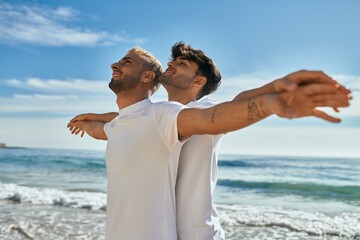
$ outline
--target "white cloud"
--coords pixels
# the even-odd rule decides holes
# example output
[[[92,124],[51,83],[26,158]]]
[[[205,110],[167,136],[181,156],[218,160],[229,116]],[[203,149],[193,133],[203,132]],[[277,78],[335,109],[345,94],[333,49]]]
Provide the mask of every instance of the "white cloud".
[[[220,86],[216,92],[211,95],[211,97],[220,102],[232,100],[236,95],[243,91],[244,91],[260,87],[272,81],[283,76],[277,75],[268,74],[260,72],[249,74],[242,74],[231,76],[223,77],[222,82]]]
[[[104,81],[93,81],[81,79],[71,79],[67,80],[53,79],[28,78],[23,81],[18,79],[14,79],[4,80],[9,85],[17,88],[28,89],[35,91],[50,92],[57,92],[61,93],[66,92],[66,93],[73,92],[80,93],[84,92],[91,93],[104,94],[109,92],[108,82]]]
[[[117,109],[115,99],[108,96],[103,96],[99,95],[95,96],[62,95],[40,94],[15,94],[14,97],[0,98],[0,105],[1,113],[6,115],[13,114],[40,113],[45,116],[48,115],[60,114],[61,115],[68,114],[72,115],[85,112],[99,112],[116,111]]]
[[[79,96],[71,95],[51,95],[37,94],[29,95],[19,94],[15,94],[14,97],[15,99],[24,100],[74,100],[79,99]]]
[[[21,43],[28,43],[46,46],[84,46],[107,45],[111,45],[120,42],[133,42],[139,44],[144,42],[145,38],[129,39],[118,34],[109,33],[105,31],[95,31],[90,29],[86,29],[75,26],[71,26],[71,21],[75,19],[78,15],[77,11],[68,7],[59,7],[55,9],[44,7],[29,5],[13,5],[0,2],[0,41],[3,42],[12,44]]]
[[[105,81],[93,81],[81,79],[62,80],[54,79],[29,78],[24,80],[14,79],[5,80],[6,84],[15,88],[13,96],[0,98],[0,105],[1,113],[5,114],[18,113],[40,112],[46,114],[69,114],[80,113],[84,111],[98,112],[113,111],[117,109],[115,101],[115,96],[108,87],[108,83]]]

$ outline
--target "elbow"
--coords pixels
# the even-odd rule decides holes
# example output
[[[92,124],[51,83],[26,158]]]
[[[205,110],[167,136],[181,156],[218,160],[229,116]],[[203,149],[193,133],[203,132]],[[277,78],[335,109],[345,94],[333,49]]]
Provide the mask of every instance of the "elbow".
[[[107,140],[107,136],[105,135],[96,135],[92,137],[95,139],[98,140]]]

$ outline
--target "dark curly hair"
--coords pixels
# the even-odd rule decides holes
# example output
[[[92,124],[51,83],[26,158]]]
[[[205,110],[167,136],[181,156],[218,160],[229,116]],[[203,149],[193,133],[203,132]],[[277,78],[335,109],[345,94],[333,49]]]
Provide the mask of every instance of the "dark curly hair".
[[[198,70],[196,74],[206,77],[207,80],[201,91],[197,97],[199,99],[213,92],[217,89],[221,82],[221,75],[219,70],[213,61],[201,50],[192,48],[191,46],[181,41],[176,43],[172,47],[172,59],[174,60],[179,57],[183,57],[187,60],[195,62],[198,66]]]

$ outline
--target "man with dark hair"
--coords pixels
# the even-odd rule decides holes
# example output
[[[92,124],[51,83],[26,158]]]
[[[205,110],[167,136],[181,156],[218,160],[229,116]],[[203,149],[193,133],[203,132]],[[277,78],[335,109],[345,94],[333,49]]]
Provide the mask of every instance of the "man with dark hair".
[[[220,72],[217,67],[214,63],[212,59],[210,59],[202,50],[195,49],[188,45],[183,42],[180,42],[173,45],[172,50],[172,61],[176,60],[177,58],[186,60],[197,63],[198,69],[195,74],[204,76],[207,80],[199,92],[198,96],[196,98],[197,100],[217,90],[217,89],[221,82],[221,76]],[[166,76],[162,74],[162,83],[170,85],[173,83],[170,78],[168,82]]]
[[[193,135],[183,146],[180,155],[176,187],[177,227],[178,240],[196,240],[225,239],[225,235],[219,221],[219,216],[213,202],[213,194],[218,178],[217,173],[218,151],[222,134],[218,135]],[[215,91],[221,83],[221,75],[217,67],[214,63],[203,51],[196,49],[182,42],[178,42],[172,48],[172,56],[167,69],[159,78],[159,80],[168,93],[168,100],[179,102],[189,107],[206,108],[214,106],[215,102],[203,97]]]
[[[336,107],[344,107],[349,105],[348,91],[341,87],[336,86],[336,82],[323,73],[306,71],[291,74],[262,88],[246,92],[247,98],[243,99],[240,93],[233,101],[212,106],[214,104],[196,100],[217,88],[220,78],[213,80],[212,75],[220,76],[215,65],[204,53],[179,42],[173,48],[173,60],[168,63],[168,69],[158,78],[169,93],[169,100],[176,101],[197,108],[186,108],[180,104],[165,102],[153,103],[148,99],[152,94],[158,74],[147,66],[149,62],[158,62],[148,53],[132,49],[119,62],[112,64],[113,76],[109,86],[117,96],[118,113],[80,115],[71,120],[68,126],[71,132],[77,134],[84,131],[94,138],[107,140],[106,163],[108,178],[107,226],[107,239],[171,239],[220,239],[224,238],[212,201],[212,194],[217,176],[210,168],[216,169],[219,134],[243,128],[274,114],[288,118],[315,116],[334,122],[339,120],[315,109],[320,106]],[[206,82],[216,88],[210,87],[202,94]],[[305,83],[312,83],[301,87],[293,86]],[[281,90],[292,90],[287,92],[275,93]]]
[[[224,233],[219,222],[219,216],[213,203],[213,194],[218,178],[217,174],[218,170],[217,166],[220,141],[222,134],[218,135],[194,135],[183,145],[180,157],[176,189],[177,223],[177,228],[179,240],[196,240],[224,239]],[[167,92],[169,101],[176,101],[188,106],[188,107],[207,108],[215,106],[215,102],[203,97],[216,90],[220,84],[221,80],[221,75],[215,64],[203,51],[196,49],[182,42],[178,42],[172,48],[172,59],[168,64],[168,68],[158,79]],[[245,100],[249,102],[247,107],[248,117],[249,121],[247,125],[253,124],[252,118],[261,113],[259,108],[256,104],[252,103],[251,98],[266,94],[290,90],[297,84],[291,76],[286,79],[277,80],[261,88],[247,91],[238,95],[233,101]],[[322,112],[316,112],[325,117]],[[329,120],[336,121],[336,119],[327,118]],[[303,72],[302,74],[307,74],[311,72]]]

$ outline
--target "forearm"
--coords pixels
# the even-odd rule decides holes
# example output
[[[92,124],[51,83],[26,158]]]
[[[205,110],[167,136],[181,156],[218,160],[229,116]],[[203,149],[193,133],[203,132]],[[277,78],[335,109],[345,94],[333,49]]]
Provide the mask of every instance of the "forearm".
[[[118,116],[118,112],[111,112],[107,113],[100,114],[99,113],[100,117],[99,121],[102,121],[106,123],[111,121],[112,120],[116,117]]]
[[[105,133],[104,128],[105,122],[101,121],[85,121],[83,125],[83,130],[90,136],[96,139],[103,140],[107,140],[107,137]]]
[[[233,101],[246,100],[262,95],[276,92],[274,88],[274,81],[273,81],[261,87],[244,91],[237,95],[233,100]]]
[[[207,109],[185,109],[179,114],[178,121],[178,127],[179,135],[182,139],[192,135],[205,134],[211,134],[213,135],[237,130],[249,126],[271,115],[272,113],[268,106],[267,102],[269,95],[263,95],[248,99],[223,103]]]
[[[118,113],[116,112],[110,112],[108,113],[98,114],[90,113],[86,115],[86,119],[84,120],[91,121],[96,121],[109,122],[117,116],[118,116]]]

